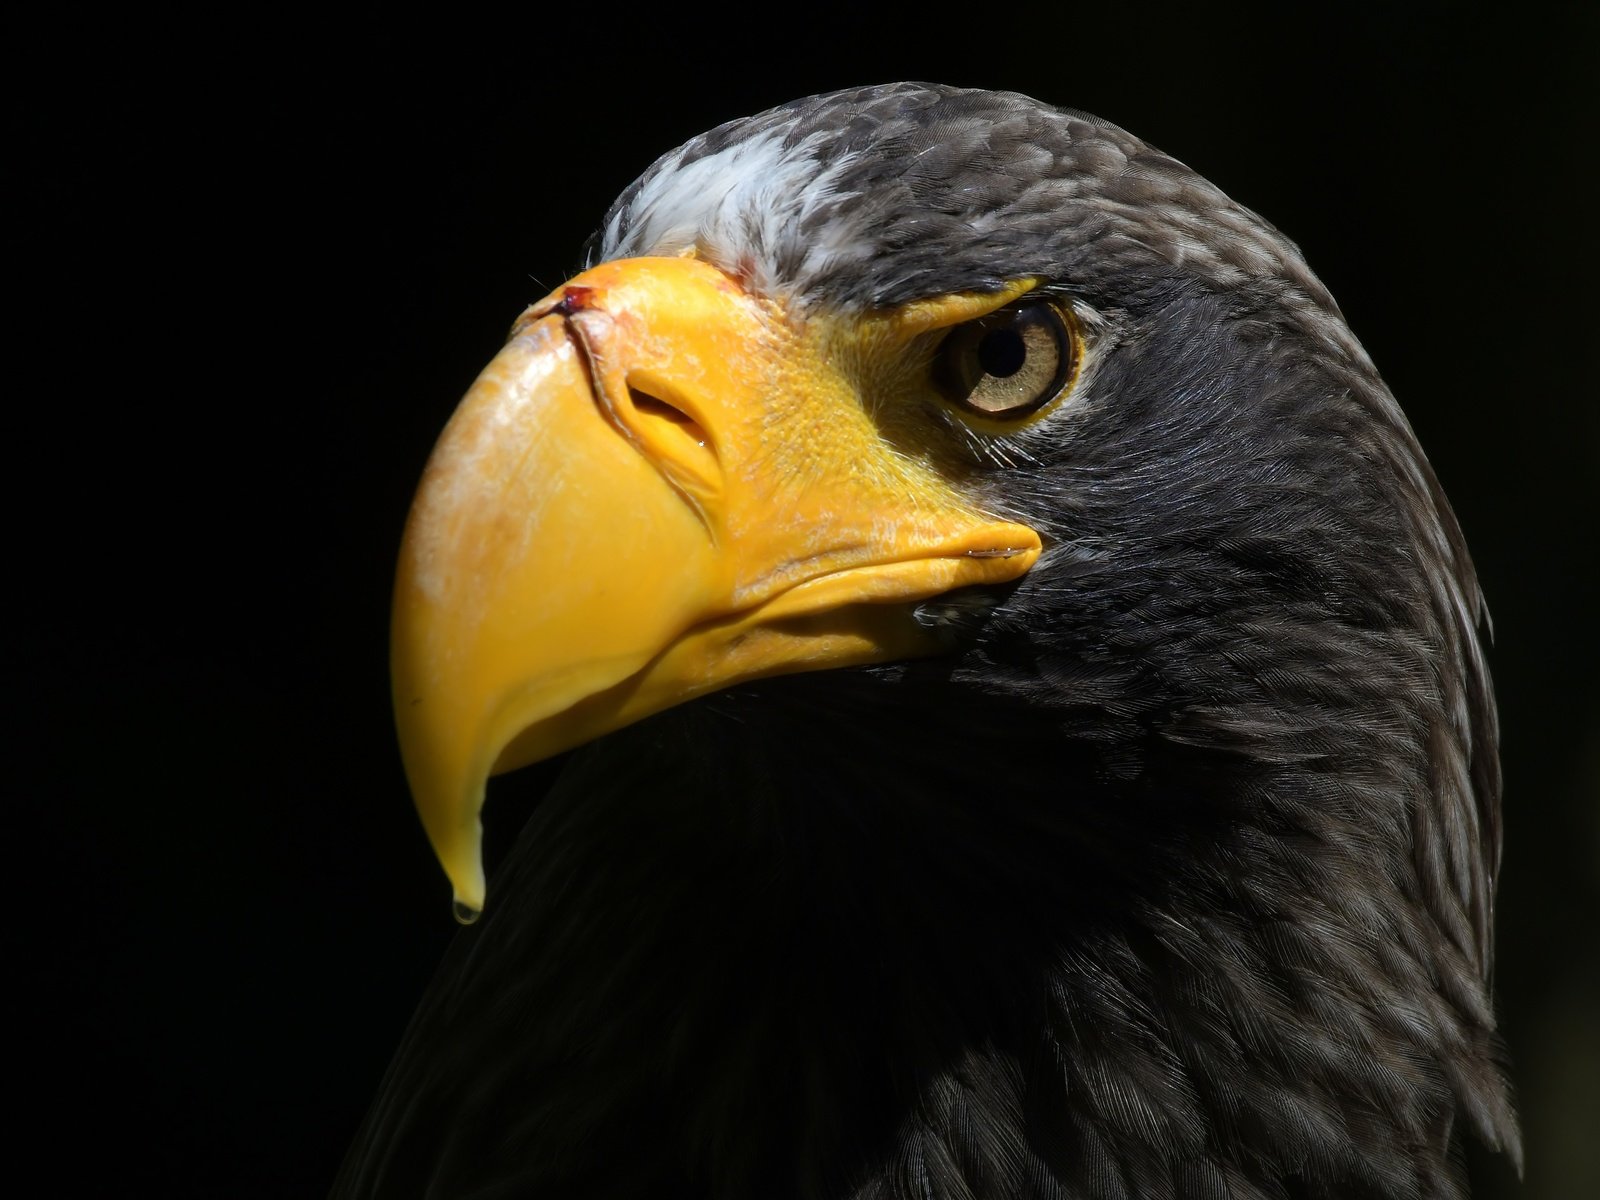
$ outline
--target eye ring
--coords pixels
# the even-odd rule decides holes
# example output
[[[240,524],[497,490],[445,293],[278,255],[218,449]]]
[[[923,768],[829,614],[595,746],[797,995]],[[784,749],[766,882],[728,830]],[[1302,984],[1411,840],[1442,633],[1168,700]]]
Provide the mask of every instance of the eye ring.
[[[950,330],[935,352],[934,379],[940,391],[956,406],[973,415],[1010,422],[1034,413],[1070,388],[1076,377],[1082,358],[1082,333],[1069,307],[1052,299],[1040,297],[1021,300]]]

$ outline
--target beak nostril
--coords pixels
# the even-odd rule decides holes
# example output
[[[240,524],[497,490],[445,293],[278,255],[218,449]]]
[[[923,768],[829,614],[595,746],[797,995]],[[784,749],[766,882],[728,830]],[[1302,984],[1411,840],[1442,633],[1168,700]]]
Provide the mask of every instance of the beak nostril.
[[[708,446],[708,437],[702,426],[686,412],[669,402],[629,385],[629,399],[636,412],[645,417],[650,417],[670,423],[700,446]]]
[[[692,404],[667,383],[647,375],[628,379],[625,407],[627,411],[617,413],[629,437],[704,520],[704,504],[722,492],[722,475],[718,460],[718,449],[707,427],[696,418]]]

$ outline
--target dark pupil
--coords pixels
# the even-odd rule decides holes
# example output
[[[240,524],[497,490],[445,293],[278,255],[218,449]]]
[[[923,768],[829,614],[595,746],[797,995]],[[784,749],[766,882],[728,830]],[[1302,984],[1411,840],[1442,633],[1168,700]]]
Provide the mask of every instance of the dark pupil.
[[[1026,357],[1026,349],[1022,336],[1012,328],[999,328],[985,333],[979,343],[977,351],[980,365],[984,373],[1001,378],[1009,377],[1021,369]]]

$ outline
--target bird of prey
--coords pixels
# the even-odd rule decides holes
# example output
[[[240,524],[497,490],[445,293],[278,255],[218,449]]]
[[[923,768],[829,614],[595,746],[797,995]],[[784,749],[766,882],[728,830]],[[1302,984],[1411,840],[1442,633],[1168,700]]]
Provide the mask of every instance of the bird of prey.
[[[660,158],[609,209],[582,272],[526,311],[449,423],[424,474],[404,539],[394,609],[394,695],[405,765],[421,817],[467,921],[407,1034],[335,1189],[339,1196],[826,1198],[1460,1197],[1464,1138],[1521,1158],[1490,995],[1492,913],[1501,838],[1496,716],[1480,633],[1486,613],[1461,532],[1401,410],[1295,245],[1190,169],[1103,120],[1005,93],[899,83],[812,97],[718,127]],[[562,769],[493,879],[481,868],[479,811],[489,775],[559,754]]]

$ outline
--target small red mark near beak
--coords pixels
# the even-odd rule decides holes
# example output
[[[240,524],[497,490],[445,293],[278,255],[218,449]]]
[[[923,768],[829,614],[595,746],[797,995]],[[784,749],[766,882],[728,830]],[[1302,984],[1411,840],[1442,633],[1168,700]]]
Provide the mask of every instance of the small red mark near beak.
[[[550,314],[568,316],[586,309],[590,307],[594,289],[588,286],[577,285],[565,287],[561,299],[554,304],[549,311]]]

